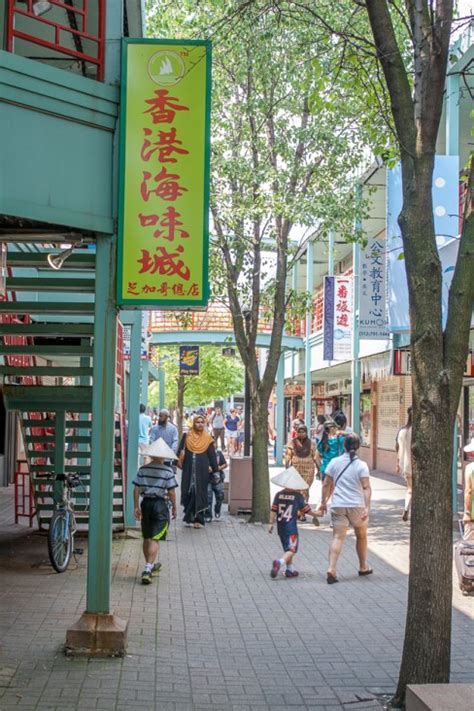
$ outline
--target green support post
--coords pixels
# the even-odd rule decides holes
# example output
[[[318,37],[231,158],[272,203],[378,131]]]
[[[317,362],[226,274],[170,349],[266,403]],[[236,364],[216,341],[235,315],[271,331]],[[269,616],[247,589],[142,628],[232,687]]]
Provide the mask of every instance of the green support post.
[[[119,3],[115,0],[106,0],[106,5],[105,18],[106,28],[105,35],[107,39],[105,43],[105,81],[109,84],[118,85],[120,81],[120,71],[121,45],[123,33],[123,9],[124,3]]]
[[[282,352],[278,364],[276,388],[276,429],[277,433],[276,446],[276,464],[280,467],[283,463],[283,451],[285,436],[284,411],[284,352]]]
[[[358,242],[354,242],[353,247],[353,320],[352,349],[351,374],[351,386],[352,390],[351,407],[351,425],[355,433],[360,433],[360,362],[359,353],[360,349],[359,326],[359,281],[360,259],[360,246]],[[360,203],[362,199],[362,187],[359,182],[356,189],[356,200]],[[361,220],[358,215],[355,226],[356,235],[360,235],[362,228]],[[356,213],[360,215],[360,209]]]
[[[446,90],[446,151],[448,155],[459,155],[459,74],[448,74],[447,79]]]
[[[146,360],[141,360],[141,403],[147,406],[148,402],[148,391],[149,369],[149,362],[146,358]]]
[[[111,557],[112,537],[113,487],[115,428],[116,343],[117,323],[114,295],[115,253],[112,236],[101,236],[97,239],[96,270],[100,277],[96,281],[94,319],[94,331],[92,421],[90,497],[89,538],[87,578],[87,613],[110,613]]]
[[[55,412],[55,441],[54,460],[55,474],[64,474],[65,460],[65,422],[66,414],[64,410],[60,410]],[[64,488],[64,482],[55,480],[53,485],[55,502],[61,501]]]
[[[131,338],[129,367],[130,367],[128,398],[127,404],[128,424],[127,469],[126,521],[126,526],[135,526],[133,499],[133,480],[137,470],[139,453],[138,449],[140,392],[141,346],[141,311],[130,312],[127,322],[131,324]]]
[[[293,266],[291,275],[292,281],[292,289],[295,294],[297,290],[298,270],[298,262],[295,262]],[[299,354],[292,349],[291,356],[291,374],[293,380],[296,373],[296,360]]]
[[[165,408],[165,390],[166,380],[165,373],[164,369],[160,367],[158,371],[159,373],[159,408],[160,410]]]
[[[457,501],[457,486],[458,464],[458,424],[457,419],[455,419],[453,437],[454,437],[453,444],[452,472],[452,513],[456,515],[458,506]]]
[[[312,331],[312,314],[310,310],[306,316],[305,362],[305,402],[304,417],[306,426],[310,435],[311,433],[311,408],[312,385],[311,364],[311,346],[310,339]],[[312,295],[314,286],[313,281],[314,244],[314,243],[309,241],[307,247],[306,291]]]

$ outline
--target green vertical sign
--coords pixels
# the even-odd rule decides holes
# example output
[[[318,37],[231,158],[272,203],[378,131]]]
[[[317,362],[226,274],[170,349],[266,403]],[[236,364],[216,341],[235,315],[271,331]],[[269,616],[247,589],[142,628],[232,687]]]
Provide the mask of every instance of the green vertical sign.
[[[206,306],[208,298],[208,227],[209,197],[211,44],[206,41],[144,40],[123,40],[119,224],[118,272],[118,303],[123,306],[156,308],[184,306],[188,308]]]

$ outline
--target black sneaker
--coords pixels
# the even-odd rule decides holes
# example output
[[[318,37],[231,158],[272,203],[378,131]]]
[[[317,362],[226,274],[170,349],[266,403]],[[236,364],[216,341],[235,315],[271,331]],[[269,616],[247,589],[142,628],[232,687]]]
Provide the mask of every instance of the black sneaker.
[[[154,564],[152,569],[151,572],[151,576],[153,577],[157,576],[160,571],[162,567],[162,564],[158,562]]]
[[[208,523],[212,522],[212,518],[210,517],[205,517],[205,522]]]
[[[220,520],[221,516],[220,511],[218,514],[216,511],[215,515],[215,519],[218,520]]]

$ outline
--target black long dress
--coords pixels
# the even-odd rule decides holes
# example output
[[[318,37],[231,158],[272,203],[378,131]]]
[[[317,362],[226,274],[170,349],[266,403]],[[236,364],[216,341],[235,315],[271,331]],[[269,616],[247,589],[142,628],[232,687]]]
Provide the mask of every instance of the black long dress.
[[[187,449],[185,445],[186,435],[183,435],[178,448],[178,456],[184,448],[184,457],[182,470],[181,493],[181,504],[184,509],[184,521],[187,523],[199,523],[203,525],[205,524],[204,514],[208,507],[208,497],[209,467],[214,472],[218,471],[218,463],[214,445],[211,443],[206,451],[201,454],[196,454]]]

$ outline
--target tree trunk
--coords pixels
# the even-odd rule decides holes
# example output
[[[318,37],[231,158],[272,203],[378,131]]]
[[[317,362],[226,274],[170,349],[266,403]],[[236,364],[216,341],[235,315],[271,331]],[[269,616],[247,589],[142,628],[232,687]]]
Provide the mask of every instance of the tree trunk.
[[[177,422],[178,434],[179,440],[181,440],[183,428],[184,402],[184,394],[186,386],[185,376],[181,375],[177,377],[177,406],[176,410]]]
[[[424,156],[415,160],[405,157],[402,161],[404,176],[404,207],[399,219],[404,241],[410,301],[413,409],[412,459],[413,467],[413,489],[410,546],[410,571],[405,638],[398,686],[394,701],[399,705],[404,703],[407,684],[449,683],[450,665],[452,582],[452,482],[451,473],[454,420],[460,394],[460,385],[453,386],[451,373],[445,368],[441,307],[442,276],[435,244],[431,191],[433,156]]]
[[[253,447],[252,452],[252,465],[253,469],[252,492],[252,515],[251,520],[254,522],[268,522],[270,509],[269,482],[268,449],[268,398],[264,403],[261,395],[256,395],[252,400]]]

